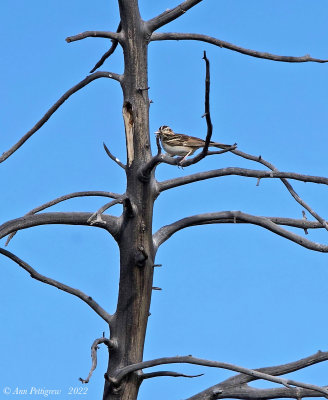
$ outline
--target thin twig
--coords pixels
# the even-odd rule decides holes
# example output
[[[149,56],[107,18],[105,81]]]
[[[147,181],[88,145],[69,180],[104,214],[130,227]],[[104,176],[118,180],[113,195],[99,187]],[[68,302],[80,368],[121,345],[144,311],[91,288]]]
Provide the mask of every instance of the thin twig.
[[[78,197],[96,196],[103,197],[117,198],[121,196],[120,194],[112,193],[113,192],[95,191],[82,191],[80,192],[76,192],[61,196],[35,208],[30,211],[26,214],[24,215],[32,215],[43,210],[66,200]],[[14,237],[17,232],[12,232],[8,237],[7,242],[6,240],[5,246],[7,246],[12,238]]]
[[[121,76],[115,73],[98,71],[98,72],[88,76],[80,82],[67,91],[46,113],[34,126],[34,127],[27,132],[17,143],[8,150],[1,155],[0,159],[0,163],[6,160],[10,156],[19,148],[36,132],[42,127],[57,110],[70,96],[90,83],[95,80],[101,78],[110,78],[119,81],[121,80]]]
[[[234,51],[250,56],[258,58],[265,59],[282,62],[298,63],[309,62],[324,63],[328,62],[328,59],[321,59],[313,58],[309,55],[299,57],[287,56],[283,56],[272,54],[265,52],[260,52],[255,50],[247,49],[213,37],[206,35],[195,33],[184,33],[169,32],[165,33],[153,33],[151,36],[150,41],[177,40],[193,40],[200,41],[212,44],[217,46],[221,48],[225,48]]]
[[[116,49],[119,42],[117,41],[119,40],[112,39],[112,44],[110,48],[101,58],[96,64],[90,72],[91,73],[95,72],[99,67],[101,67],[106,60],[107,59],[113,54]],[[116,32],[119,33],[121,30],[121,21],[119,24]]]
[[[111,323],[112,316],[106,311],[95,301],[91,297],[87,295],[83,292],[77,289],[71,287],[55,280],[40,274],[35,270],[28,264],[12,253],[0,247],[0,253],[4,255],[9,258],[29,273],[32,278],[47,284],[55,287],[60,290],[64,291],[73,295],[81,299],[87,304],[103,319],[109,324]]]
[[[118,198],[108,203],[107,203],[96,211],[96,212],[92,214],[88,220],[88,224],[89,222],[91,226],[98,222],[102,221],[101,216],[104,212],[105,211],[111,207],[117,204],[122,204],[126,197],[127,196],[123,195]],[[96,218],[95,220],[93,219]]]
[[[186,167],[190,165],[194,164],[198,162],[202,159],[206,157],[212,135],[213,130],[213,126],[211,121],[210,110],[210,64],[208,59],[206,55],[206,50],[203,54],[203,58],[205,61],[206,66],[205,87],[205,110],[204,115],[206,119],[207,129],[207,133],[204,146],[202,150],[199,154],[194,157],[184,161],[179,165],[182,167]]]
[[[86,384],[89,382],[92,375],[97,366],[97,355],[98,345],[104,343],[109,349],[112,345],[112,342],[108,339],[104,337],[103,337],[96,339],[93,343],[91,347],[91,351],[92,365],[89,373],[86,379],[80,378],[78,379],[83,383],[81,384]]]
[[[118,165],[123,169],[126,170],[126,165],[124,164],[116,157],[110,152],[105,143],[103,143],[103,146],[108,156]]]

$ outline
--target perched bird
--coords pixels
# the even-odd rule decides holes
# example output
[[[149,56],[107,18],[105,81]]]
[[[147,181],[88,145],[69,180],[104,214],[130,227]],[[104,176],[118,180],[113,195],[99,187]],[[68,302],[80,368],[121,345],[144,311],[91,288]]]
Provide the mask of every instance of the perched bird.
[[[184,156],[180,163],[185,160],[188,156],[193,154],[197,150],[205,146],[205,141],[199,138],[183,134],[173,132],[171,128],[164,125],[159,128],[159,130],[155,132],[159,137],[161,141],[162,146],[167,153],[171,156]],[[223,149],[227,148],[231,146],[211,141],[210,140],[209,147],[215,147]]]

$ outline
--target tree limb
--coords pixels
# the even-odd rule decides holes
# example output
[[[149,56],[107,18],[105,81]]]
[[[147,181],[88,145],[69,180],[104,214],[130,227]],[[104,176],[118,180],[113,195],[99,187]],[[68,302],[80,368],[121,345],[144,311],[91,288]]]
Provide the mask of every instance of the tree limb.
[[[98,72],[88,76],[80,82],[67,91],[46,113],[34,126],[34,127],[27,132],[18,142],[7,151],[2,154],[0,158],[0,164],[4,161],[10,156],[19,148],[36,132],[42,127],[57,110],[70,96],[90,83],[95,80],[104,77],[113,79],[119,81],[121,80],[121,76],[115,73],[98,71]]]
[[[293,395],[295,389],[277,388],[279,389],[263,389],[264,391],[247,386],[247,383],[258,379],[245,374],[239,374],[229,378],[224,381],[205,390],[187,399],[188,400],[210,400],[228,397],[231,392],[235,390],[234,394],[230,397],[235,398],[244,398],[248,399],[252,398],[259,399],[266,399],[288,397],[296,398],[309,397],[313,397],[315,392],[304,389],[299,389],[300,396],[297,397]],[[328,360],[328,352],[324,352],[318,351],[317,353],[302,359],[289,363],[276,366],[261,368],[255,370],[266,373],[273,376],[288,374]],[[316,392],[315,397],[320,396]],[[244,396],[240,396],[242,392]],[[215,394],[216,391],[217,397]]]
[[[111,39],[116,41],[120,41],[121,37],[120,33],[116,32],[104,31],[84,31],[86,32],[79,33],[79,34],[68,37],[65,39],[67,43],[69,43],[81,40],[87,38],[91,37],[104,38]]]
[[[97,366],[97,355],[98,345],[102,343],[107,344],[105,345],[109,348],[113,346],[113,345],[112,341],[104,337],[100,338],[99,338],[94,341],[91,347],[91,351],[92,365],[89,373],[86,379],[80,378],[79,379],[83,384],[87,384],[89,381],[93,373]]]
[[[221,388],[218,384],[217,386],[207,389],[185,400],[212,400],[228,398],[238,399],[253,400],[253,399],[264,400],[282,398],[293,398],[299,400],[306,397],[325,397],[322,393],[310,389],[306,389],[298,387],[284,387],[265,389],[258,389],[245,385],[233,387]],[[327,390],[327,386],[322,387],[322,389]]]
[[[162,182],[158,182],[158,186],[159,192],[191,183],[213,178],[232,175],[237,176],[251,177],[260,179],[285,178],[301,181],[328,185],[328,178],[317,176],[305,175],[292,172],[272,171],[255,170],[236,167],[227,167],[219,169],[197,173],[177,178],[170,179]]]
[[[101,67],[106,60],[107,59],[114,53],[119,42],[117,41],[119,40],[112,39],[112,44],[110,48],[101,58],[96,64],[90,72],[91,73],[95,72],[99,67]],[[119,33],[121,30],[121,21],[119,24],[116,32]]]
[[[88,212],[53,212],[51,213],[44,213],[32,215],[28,215],[8,221],[0,225],[0,239],[13,232],[28,228],[42,225],[57,224],[91,226],[88,220],[92,214]],[[91,225],[105,229],[115,238],[117,237],[120,227],[120,219],[116,217],[108,215],[103,215],[103,224],[97,224]]]
[[[212,44],[222,48],[225,48],[231,50],[250,56],[258,58],[265,59],[282,62],[298,63],[309,62],[326,63],[328,60],[326,59],[319,59],[313,58],[309,55],[299,57],[287,56],[283,56],[272,54],[265,52],[261,52],[237,46],[228,42],[220,40],[216,38],[206,35],[195,33],[183,33],[170,32],[166,33],[153,33],[151,36],[150,41],[177,40],[193,40],[200,41]]]
[[[118,370],[113,377],[107,377],[114,385],[118,385],[124,377],[132,372],[147,368],[165,364],[182,363],[192,364],[211,367],[224,369],[243,373],[248,375],[257,379],[261,379],[284,385],[289,388],[291,385],[307,389],[311,389],[328,396],[328,389],[318,386],[284,378],[277,377],[258,371],[223,362],[214,361],[197,358],[190,356],[176,356],[174,357],[165,357],[129,365]]]
[[[279,225],[284,225],[296,227],[303,229],[323,228],[320,222],[308,221],[303,219],[299,220],[289,218],[269,217],[263,217],[247,214],[240,211],[222,211],[222,212],[198,214],[177,221],[169,225],[164,226],[157,231],[153,236],[154,246],[156,249],[178,231],[187,227],[207,224],[230,223],[247,223],[257,225],[269,230],[308,249],[321,252],[328,252],[328,246],[311,241],[299,235],[295,234],[280,227]]]
[[[169,377],[179,377],[194,378],[199,377],[205,375],[203,374],[191,375],[187,375],[185,374],[172,371],[154,371],[156,372],[144,373],[142,374],[141,378],[142,380],[149,379],[155,377],[164,377],[162,376]]]
[[[29,273],[32,278],[47,284],[55,287],[60,290],[64,291],[73,295],[81,299],[87,304],[102,318],[109,324],[111,323],[112,316],[108,313],[95,301],[91,297],[87,295],[83,292],[77,289],[71,287],[55,280],[40,274],[35,270],[28,264],[22,260],[12,253],[0,247],[0,253],[4,255],[9,258]]]
[[[117,198],[121,196],[120,195],[115,193],[110,192],[98,191],[84,191],[80,192],[76,192],[61,196],[33,209],[26,214],[24,215],[32,215],[36,213],[66,200],[78,197],[96,196],[103,197]],[[16,233],[17,232],[12,232],[8,237],[7,242],[6,240],[5,246],[7,246]]]
[[[148,29],[152,32],[161,27],[176,19],[182,15],[187,11],[202,1],[203,0],[188,0],[184,1],[174,8],[166,11],[155,17],[146,22]]]
[[[295,200],[302,206],[316,219],[321,223],[324,228],[328,231],[328,225],[326,221],[319,215],[306,203],[300,197],[293,188],[291,184],[284,178],[280,178],[280,179]],[[240,151],[236,149],[237,150],[230,151],[234,154],[240,157],[257,162],[265,166],[271,170],[275,172],[279,172],[277,168],[271,163],[265,160],[260,156],[257,157]],[[325,178],[320,178],[323,180]]]

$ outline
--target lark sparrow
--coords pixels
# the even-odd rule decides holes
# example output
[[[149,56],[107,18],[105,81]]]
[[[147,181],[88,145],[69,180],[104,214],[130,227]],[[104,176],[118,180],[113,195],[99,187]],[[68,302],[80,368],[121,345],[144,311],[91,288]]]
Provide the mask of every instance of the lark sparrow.
[[[183,134],[173,132],[171,128],[165,125],[160,127],[158,131],[154,132],[159,136],[162,146],[167,153],[171,156],[184,156],[180,163],[185,160],[188,156],[193,154],[197,150],[205,146],[205,141],[199,138]],[[210,141],[209,147],[215,147],[223,149],[231,146],[215,142]]]

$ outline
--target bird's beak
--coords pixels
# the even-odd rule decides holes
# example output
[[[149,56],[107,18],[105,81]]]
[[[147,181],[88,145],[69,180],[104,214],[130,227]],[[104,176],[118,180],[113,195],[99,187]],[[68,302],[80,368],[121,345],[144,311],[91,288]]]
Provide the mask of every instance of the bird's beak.
[[[153,133],[155,134],[159,134],[161,132],[157,131],[155,132]]]

